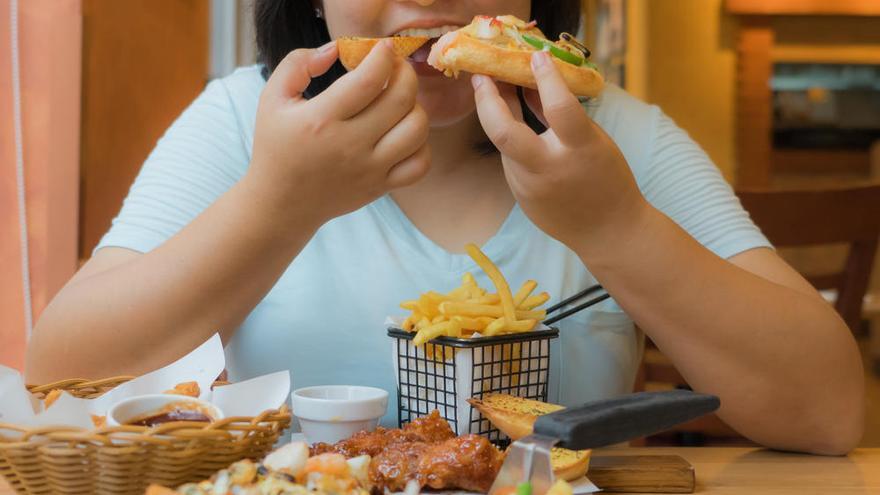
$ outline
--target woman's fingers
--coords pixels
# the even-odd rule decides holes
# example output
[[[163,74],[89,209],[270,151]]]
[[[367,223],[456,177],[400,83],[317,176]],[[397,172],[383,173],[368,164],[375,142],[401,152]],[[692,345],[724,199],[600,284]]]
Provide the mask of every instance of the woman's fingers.
[[[474,75],[471,80],[475,90],[476,107],[480,121],[487,136],[502,153],[527,166],[531,163],[535,163],[534,158],[540,154],[543,147],[543,142],[525,123],[515,118],[507,101],[503,98],[494,82],[488,77],[480,75]]]
[[[418,91],[418,78],[411,65],[402,60],[397,60],[386,90],[364,110],[349,121],[362,132],[379,138],[385,134],[401,120],[412,111],[416,103]]]
[[[324,74],[334,63],[338,54],[336,42],[331,42],[317,49],[300,49],[290,52],[278,65],[267,82],[264,92],[266,96],[285,100],[301,97],[313,78]]]
[[[407,115],[384,135],[376,144],[373,151],[373,157],[377,163],[390,164],[398,163],[413,154],[424,145],[427,140],[429,131],[428,116],[421,106],[416,105]]]
[[[387,174],[386,185],[391,189],[403,187],[413,184],[426,175],[430,168],[430,149],[428,144],[424,143],[417,151],[392,167]]]
[[[531,66],[538,86],[544,117],[559,139],[566,144],[582,144],[586,139],[592,123],[575,95],[568,89],[567,85],[548,52],[538,51],[532,55]]]
[[[522,88],[523,93],[523,97],[527,105],[532,112],[545,127],[549,127],[547,121],[543,114],[543,109],[542,109],[540,96],[537,91],[530,88]]]
[[[522,106],[521,105],[517,93],[517,89],[514,85],[502,82],[496,82],[499,94],[505,102],[510,110],[513,117],[516,121],[524,122]]]
[[[344,75],[313,100],[319,105],[327,108],[339,119],[347,119],[359,113],[381,94],[387,85],[394,69],[396,56],[389,45],[390,41],[383,41],[376,44],[361,64],[354,70]]]

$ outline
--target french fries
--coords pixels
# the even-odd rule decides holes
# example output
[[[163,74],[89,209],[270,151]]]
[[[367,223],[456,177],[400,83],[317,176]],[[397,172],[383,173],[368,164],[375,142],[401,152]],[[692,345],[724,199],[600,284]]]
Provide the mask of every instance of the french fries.
[[[468,254],[486,274],[494,285],[496,292],[490,293],[479,286],[471,273],[464,273],[460,286],[444,294],[434,291],[425,292],[416,299],[401,302],[400,307],[411,312],[401,326],[403,330],[416,333],[413,339],[414,345],[421,346],[436,338],[444,336],[467,338],[478,332],[486,336],[531,331],[546,315],[546,311],[538,308],[549,300],[550,296],[545,292],[533,295],[538,283],[532,280],[526,281],[515,294],[511,292],[509,284],[497,266],[474,244],[467,244],[466,249]]]

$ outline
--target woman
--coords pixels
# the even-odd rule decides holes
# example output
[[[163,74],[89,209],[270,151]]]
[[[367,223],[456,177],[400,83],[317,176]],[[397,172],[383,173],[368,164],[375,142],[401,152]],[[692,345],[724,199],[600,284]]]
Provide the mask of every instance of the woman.
[[[694,388],[722,397],[721,417],[747,437],[770,447],[828,454],[843,454],[856,445],[862,430],[862,371],[857,349],[845,325],[807,282],[776,256],[705,154],[657,108],[645,105],[613,86],[585,107],[567,90],[545,52],[534,55],[532,66],[541,90],[521,104],[514,89],[483,77],[448,79],[422,64],[398,59],[380,43],[358,69],[344,75],[333,65],[338,53],[329,39],[345,35],[388,36],[407,29],[467,24],[475,14],[509,14],[536,19],[549,36],[576,30],[579,0],[323,0],[258,0],[255,8],[262,64],[213,82],[170,128],[146,162],[114,224],[91,259],[57,296],[40,320],[29,352],[28,371],[34,383],[72,376],[98,377],[147,371],[173,361],[219,330],[227,345],[229,375],[236,380],[280,369],[290,369],[295,387],[327,382],[395,387],[383,317],[400,313],[397,303],[428,289],[448,290],[476,266],[461,252],[465,242],[478,242],[515,285],[533,277],[558,300],[599,280],[615,299],[562,325],[551,398],[569,404],[630,391],[642,342],[633,321],[668,355]]]

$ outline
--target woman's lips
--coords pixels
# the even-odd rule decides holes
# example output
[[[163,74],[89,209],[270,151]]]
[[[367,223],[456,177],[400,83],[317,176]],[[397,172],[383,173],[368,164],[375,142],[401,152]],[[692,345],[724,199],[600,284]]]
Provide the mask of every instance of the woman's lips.
[[[438,38],[434,38],[425,43],[425,44],[412,54],[407,59],[411,64],[418,75],[427,77],[442,76],[442,72],[438,71],[427,63],[428,56],[432,47]]]

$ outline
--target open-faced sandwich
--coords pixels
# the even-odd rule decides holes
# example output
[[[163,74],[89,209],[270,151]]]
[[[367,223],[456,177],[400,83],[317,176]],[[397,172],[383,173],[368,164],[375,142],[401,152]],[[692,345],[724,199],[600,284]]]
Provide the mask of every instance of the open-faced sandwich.
[[[537,51],[547,51],[573,93],[579,96],[597,96],[604,86],[604,80],[594,64],[589,61],[590,51],[568,33],[563,33],[558,41],[550,41],[533,22],[526,22],[512,15],[491,17],[487,16],[476,16],[470,24],[450,32],[451,27],[437,28],[437,35],[444,34],[438,38],[406,32],[392,38],[376,38],[346,37],[337,40],[341,61],[347,69],[352,70],[363,60],[375,44],[382,39],[391,39],[394,52],[403,57],[410,57],[416,62],[424,62],[427,58],[427,63],[450,77],[457,77],[461,71],[490,76],[504,82],[535,89],[536,84],[530,65],[532,54]]]
[[[347,70],[352,70],[359,65],[377,43],[385,39],[391,40],[393,50],[398,56],[406,58],[410,56],[431,39],[426,36],[393,36],[395,37],[383,38],[345,37],[337,39],[337,44],[340,61]]]
[[[427,62],[448,76],[456,77],[461,71],[487,75],[511,84],[536,89],[536,83],[530,66],[532,54],[537,51],[548,51],[572,93],[581,96],[596,96],[605,84],[595,65],[588,61],[590,52],[571,35],[563,33],[559,41],[550,41],[533,22],[526,22],[514,16],[507,15],[498,17],[476,16],[470,25],[444,35],[433,45]]]
[[[538,416],[562,410],[564,406],[503,394],[488,394],[481,399],[475,398],[468,399],[468,402],[496,427],[513,440],[517,440],[532,433],[535,421]],[[551,450],[551,465],[557,478],[571,481],[578,479],[585,475],[588,469],[591,451],[587,450],[576,451],[556,447]]]

